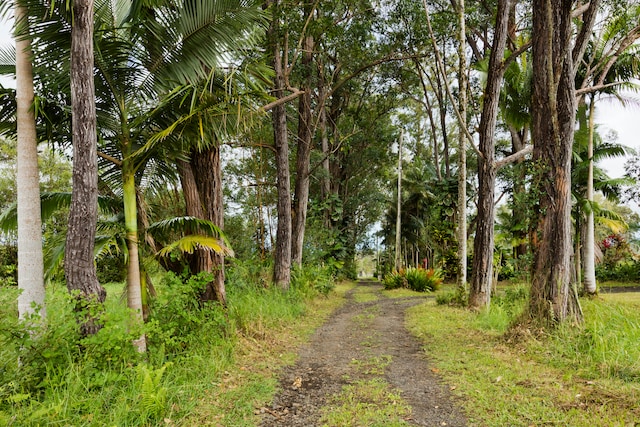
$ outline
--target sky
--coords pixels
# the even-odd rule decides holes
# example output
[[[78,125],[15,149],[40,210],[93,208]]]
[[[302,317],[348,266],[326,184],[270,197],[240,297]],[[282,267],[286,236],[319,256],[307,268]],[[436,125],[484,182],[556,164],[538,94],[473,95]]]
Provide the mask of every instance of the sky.
[[[611,130],[618,132],[618,143],[633,148],[640,154],[640,94],[634,95],[638,101],[624,107],[617,101],[596,101],[596,112],[595,121],[599,125],[600,134],[604,136]],[[609,160],[603,161],[599,164],[608,171],[610,177],[615,178],[621,177],[624,173],[624,164],[625,160],[619,159]]]

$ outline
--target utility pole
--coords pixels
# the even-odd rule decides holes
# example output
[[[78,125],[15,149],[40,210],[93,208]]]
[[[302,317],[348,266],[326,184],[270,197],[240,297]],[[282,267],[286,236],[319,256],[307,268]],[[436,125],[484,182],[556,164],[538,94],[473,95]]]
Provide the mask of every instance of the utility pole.
[[[402,169],[402,157],[403,135],[401,132],[398,145],[398,174],[397,197],[397,207],[396,230],[395,260],[395,264],[396,272],[400,270],[402,264],[401,249],[401,191]]]

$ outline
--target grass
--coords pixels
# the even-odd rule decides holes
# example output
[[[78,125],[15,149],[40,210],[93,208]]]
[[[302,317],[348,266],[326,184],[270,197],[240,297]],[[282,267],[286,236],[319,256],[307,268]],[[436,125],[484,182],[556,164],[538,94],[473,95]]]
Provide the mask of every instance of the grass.
[[[204,425],[253,426],[259,421],[254,411],[270,402],[276,387],[278,367],[293,362],[299,346],[344,300],[344,295],[353,284],[340,284],[329,299],[303,286],[286,293],[238,283],[228,287],[229,308],[225,314],[216,306],[206,310],[192,310],[190,304],[198,303],[192,298],[190,285],[174,280],[157,286],[159,296],[153,309],[157,318],[148,323],[150,344],[146,357],[137,355],[130,344],[131,336],[138,332],[128,330],[128,313],[122,298],[123,284],[108,284],[107,323],[100,334],[78,347],[75,324],[64,288],[58,285],[48,288],[48,317],[51,327],[37,340],[15,340],[22,333],[16,325],[15,299],[17,295],[15,288],[0,288],[0,426],[72,425],[77,426],[137,426],[168,425],[181,426]],[[23,363],[18,367],[18,356]]]
[[[321,325],[332,312],[345,301],[345,293],[355,285],[351,283],[340,283],[330,298],[318,298],[309,302],[307,315],[297,318],[295,322],[282,322],[279,326],[263,329],[259,337],[242,333],[235,347],[235,362],[226,369],[223,374],[212,387],[208,387],[204,395],[199,398],[190,416],[181,421],[180,425],[188,426],[195,425],[253,426],[259,424],[259,416],[255,414],[257,408],[268,406],[276,390],[278,368],[294,363],[299,346],[306,341],[316,328]]]
[[[360,380],[354,383],[343,386],[340,393],[332,397],[329,405],[322,410],[321,425],[325,427],[349,427],[353,426],[382,427],[406,427],[411,426],[405,419],[410,417],[411,409],[401,397],[399,391],[394,389],[382,379],[378,378]]]
[[[640,409],[637,404],[640,397],[639,367],[640,313],[637,309],[638,298],[634,296],[630,301],[618,302],[615,296],[608,295],[600,299],[582,301],[586,321],[583,327],[565,326],[551,333],[535,337],[528,329],[505,335],[508,327],[524,305],[521,299],[516,298],[509,304],[493,304],[491,313],[474,314],[464,309],[436,305],[432,300],[409,310],[407,321],[410,330],[423,341],[436,368],[463,403],[471,425],[484,426],[530,426],[557,425],[578,427],[583,426],[631,426],[640,419]]]
[[[355,302],[360,303],[364,303],[378,300],[377,290],[366,287],[357,287],[353,293],[352,296]]]

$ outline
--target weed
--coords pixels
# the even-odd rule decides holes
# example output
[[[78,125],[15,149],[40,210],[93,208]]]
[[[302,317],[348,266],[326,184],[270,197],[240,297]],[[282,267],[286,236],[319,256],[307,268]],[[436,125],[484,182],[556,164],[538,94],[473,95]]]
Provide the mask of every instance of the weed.
[[[368,426],[373,427],[402,427],[411,425],[404,420],[410,416],[411,409],[401,397],[399,391],[394,389],[382,379],[375,378],[370,380],[362,380],[350,385],[345,385],[340,393],[332,398],[329,406],[323,408],[322,425],[328,427]]]

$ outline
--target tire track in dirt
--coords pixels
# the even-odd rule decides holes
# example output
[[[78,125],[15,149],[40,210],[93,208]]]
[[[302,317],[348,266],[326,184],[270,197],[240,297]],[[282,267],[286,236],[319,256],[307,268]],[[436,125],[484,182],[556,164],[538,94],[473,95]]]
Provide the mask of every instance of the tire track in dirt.
[[[335,396],[346,386],[373,375],[383,379],[394,388],[400,390],[402,399],[411,406],[411,414],[403,419],[408,425],[463,427],[467,425],[461,410],[450,394],[449,390],[431,370],[426,356],[421,345],[404,327],[405,310],[424,301],[425,297],[412,297],[396,299],[386,297],[381,293],[382,287],[378,282],[361,282],[347,296],[347,302],[321,327],[316,331],[309,343],[301,349],[297,363],[284,368],[280,376],[280,388],[271,406],[262,409],[262,427],[303,427],[319,426],[323,408],[330,404]],[[370,298],[354,298],[365,294]]]

